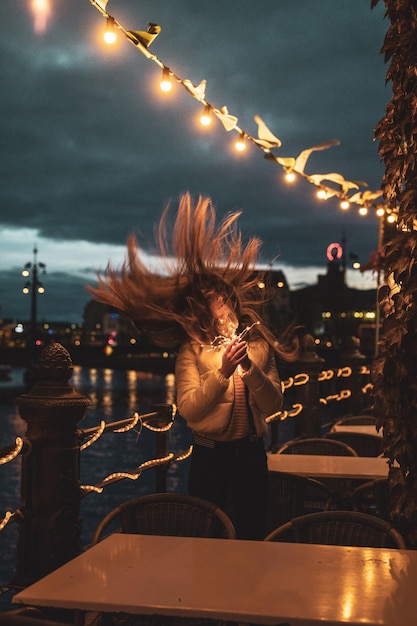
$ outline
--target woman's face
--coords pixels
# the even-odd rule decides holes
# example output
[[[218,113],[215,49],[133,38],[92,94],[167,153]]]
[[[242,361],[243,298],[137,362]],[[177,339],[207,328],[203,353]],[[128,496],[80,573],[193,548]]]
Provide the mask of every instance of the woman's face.
[[[234,310],[230,305],[230,300],[226,300],[226,296],[214,293],[208,298],[208,307],[215,321],[217,332],[221,335],[229,338],[233,337],[238,326],[238,322],[236,314]]]

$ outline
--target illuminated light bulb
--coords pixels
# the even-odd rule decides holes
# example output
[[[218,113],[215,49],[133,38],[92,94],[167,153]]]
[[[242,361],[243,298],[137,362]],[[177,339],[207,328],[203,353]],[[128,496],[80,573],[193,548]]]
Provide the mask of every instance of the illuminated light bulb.
[[[204,111],[200,117],[200,124],[206,127],[210,125],[212,120],[210,114],[210,107],[207,105],[204,110]]]
[[[238,140],[237,140],[235,144],[235,148],[238,152],[242,152],[246,150],[246,144],[244,140],[244,133],[241,133]]]
[[[106,29],[103,36],[105,42],[110,45],[114,44],[117,38],[115,31],[115,29],[114,18],[108,16],[107,20]]]
[[[366,207],[360,207],[359,212],[360,215],[363,216],[367,215],[368,211],[368,208]]]
[[[355,269],[360,269],[361,265],[359,261],[355,261],[352,265],[352,268]]]
[[[345,210],[349,209],[350,205],[349,201],[345,200],[343,200],[340,204],[341,209]]]
[[[396,220],[395,216],[392,214],[391,214],[387,216],[387,221],[390,223],[394,223]]]
[[[30,274],[31,273],[27,270],[23,270],[21,273],[22,276],[24,277],[28,277]]]
[[[172,89],[172,83],[170,79],[170,73],[168,68],[164,68],[163,71],[162,78],[160,83],[160,87],[163,92],[167,93],[171,91]]]
[[[40,286],[39,286],[37,290],[39,294],[43,294],[45,291],[44,287]]]
[[[319,189],[317,192],[317,198],[321,199],[326,199],[327,195],[325,190],[323,189]]]
[[[24,287],[22,290],[22,291],[24,294],[28,294],[29,293],[29,289],[28,287]]]
[[[295,174],[292,172],[288,172],[290,173],[286,173],[285,178],[287,182],[291,183],[295,181]]]
[[[381,207],[376,210],[376,214],[379,218],[380,217],[384,216],[385,212],[385,210]]]

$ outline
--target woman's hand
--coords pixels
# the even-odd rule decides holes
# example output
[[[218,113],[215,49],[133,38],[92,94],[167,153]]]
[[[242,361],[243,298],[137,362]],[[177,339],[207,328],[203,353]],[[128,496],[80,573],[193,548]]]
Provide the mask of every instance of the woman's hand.
[[[239,364],[241,366],[244,372],[250,368],[251,362],[247,353],[247,343],[244,341],[239,341],[238,336],[227,345],[223,354],[221,367],[219,370],[222,375],[227,378],[231,377]]]

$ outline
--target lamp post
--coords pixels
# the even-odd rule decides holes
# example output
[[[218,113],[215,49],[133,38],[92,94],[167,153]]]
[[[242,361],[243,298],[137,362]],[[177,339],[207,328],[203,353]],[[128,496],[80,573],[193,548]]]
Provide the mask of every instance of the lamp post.
[[[32,353],[34,353],[37,337],[37,295],[44,293],[45,290],[38,278],[39,272],[46,273],[46,264],[37,261],[37,255],[38,251],[36,245],[33,250],[33,262],[26,263],[22,272],[22,276],[28,278],[28,279],[23,288],[23,293],[31,295],[31,309],[30,322],[29,343]]]

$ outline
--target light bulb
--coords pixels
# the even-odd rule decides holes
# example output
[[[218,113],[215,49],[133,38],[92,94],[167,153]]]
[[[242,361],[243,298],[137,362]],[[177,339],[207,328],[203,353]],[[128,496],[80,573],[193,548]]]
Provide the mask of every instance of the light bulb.
[[[325,190],[323,189],[319,189],[317,192],[317,198],[322,199],[326,199],[327,195]]]
[[[340,204],[341,209],[345,210],[349,209],[350,204],[347,200],[343,200]]]
[[[210,107],[207,105],[204,110],[204,111],[200,117],[200,122],[203,126],[207,126],[206,127],[210,125],[212,120],[210,114]]]
[[[115,26],[114,22],[114,18],[108,16],[107,20],[106,29],[103,36],[105,42],[110,45],[114,44],[117,38],[114,27]]]
[[[172,89],[172,83],[170,79],[170,73],[168,68],[164,68],[163,71],[162,78],[160,83],[160,87],[162,91],[166,92],[166,93],[171,91]]]
[[[295,174],[292,172],[288,172],[287,174],[286,172],[285,178],[287,182],[291,183],[295,181]]]
[[[239,152],[241,152],[245,151],[246,147],[246,145],[244,139],[244,133],[241,133],[238,140],[236,141],[235,145],[235,149]]]

